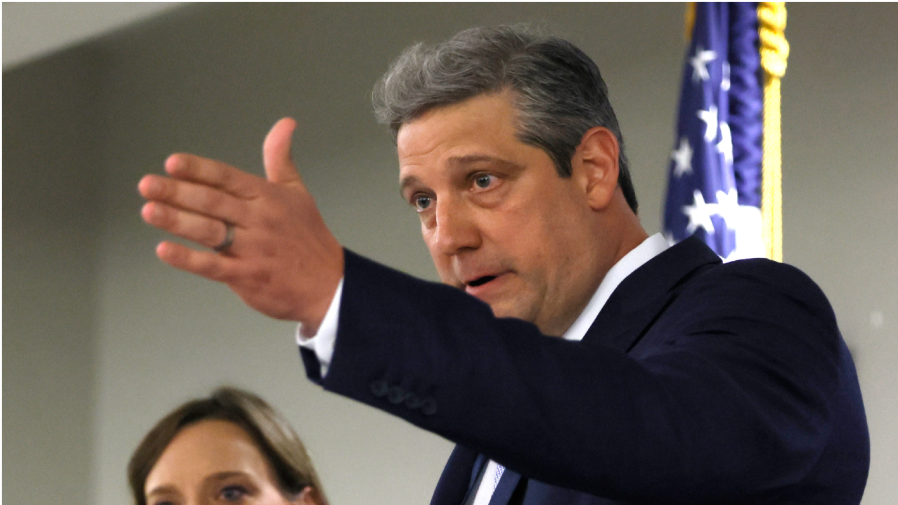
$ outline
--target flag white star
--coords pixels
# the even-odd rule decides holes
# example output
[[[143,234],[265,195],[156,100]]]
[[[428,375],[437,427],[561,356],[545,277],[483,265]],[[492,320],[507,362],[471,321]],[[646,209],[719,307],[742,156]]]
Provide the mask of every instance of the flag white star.
[[[707,68],[707,64],[717,58],[716,51],[704,50],[701,45],[697,45],[695,55],[690,60],[693,70],[692,79],[694,83],[701,81],[709,80],[709,73]]]
[[[674,176],[678,178],[687,173],[692,173],[692,161],[693,151],[686,136],[680,138],[679,147],[671,153],[671,158],[675,161]]]
[[[697,117],[706,123],[704,138],[706,142],[712,142],[717,137],[718,119],[718,110],[716,105],[710,105],[708,110],[697,110]]]
[[[764,257],[764,246],[761,239],[761,213],[758,207],[747,205],[739,206],[738,224],[735,229],[735,241],[736,247],[723,261],[730,261],[739,259]]]
[[[717,202],[716,209],[716,213],[726,221],[728,229],[737,229],[741,221],[741,209],[738,200],[738,194],[736,188],[730,188],[727,194],[720,190],[716,191]]]
[[[733,163],[733,148],[731,131],[727,122],[722,122],[719,124],[720,132],[720,140],[717,144],[717,151],[724,155],[725,163],[725,167],[730,168]]]
[[[686,229],[686,234],[691,234],[700,227],[705,229],[709,233],[714,233],[714,227],[711,221],[710,216],[716,212],[716,204],[706,204],[702,193],[698,190],[694,190],[694,201],[693,205],[683,206],[682,209],[683,213],[687,215],[689,219],[689,223]]]

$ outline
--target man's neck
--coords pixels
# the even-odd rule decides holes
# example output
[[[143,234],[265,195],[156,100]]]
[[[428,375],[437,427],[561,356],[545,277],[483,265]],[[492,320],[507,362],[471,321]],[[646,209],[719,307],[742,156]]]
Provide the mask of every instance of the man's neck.
[[[624,279],[641,266],[668,248],[668,242],[658,233],[646,238],[634,247],[608,270],[592,297],[576,319],[564,333],[562,337],[566,340],[578,341],[582,339],[612,293]]]

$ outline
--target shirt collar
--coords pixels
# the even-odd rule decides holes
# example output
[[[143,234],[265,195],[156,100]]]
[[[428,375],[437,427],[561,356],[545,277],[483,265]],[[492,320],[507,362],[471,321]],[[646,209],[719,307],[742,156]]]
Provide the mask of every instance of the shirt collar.
[[[580,341],[584,336],[613,292],[624,279],[641,266],[668,248],[669,244],[661,233],[656,233],[645,240],[619,260],[606,274],[595,293],[581,314],[563,335],[564,340]]]

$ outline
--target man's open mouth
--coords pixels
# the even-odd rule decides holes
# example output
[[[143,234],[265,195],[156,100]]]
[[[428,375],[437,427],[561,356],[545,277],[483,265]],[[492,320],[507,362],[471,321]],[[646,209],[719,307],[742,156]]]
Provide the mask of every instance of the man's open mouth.
[[[485,276],[480,278],[479,278],[472,281],[467,284],[472,287],[477,287],[482,285],[495,279],[497,277],[495,276]]]

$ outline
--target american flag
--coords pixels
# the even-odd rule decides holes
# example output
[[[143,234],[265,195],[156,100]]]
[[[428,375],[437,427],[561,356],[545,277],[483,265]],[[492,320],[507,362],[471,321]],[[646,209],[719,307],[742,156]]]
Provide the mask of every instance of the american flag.
[[[724,260],[764,256],[761,235],[760,195],[762,148],[762,96],[757,10],[757,3],[712,3],[695,3],[694,27],[685,61],[676,135],[668,169],[668,192],[664,218],[664,235],[672,244],[694,234],[705,241]]]

